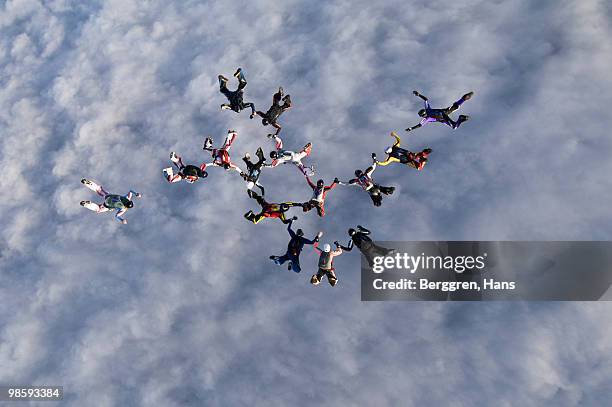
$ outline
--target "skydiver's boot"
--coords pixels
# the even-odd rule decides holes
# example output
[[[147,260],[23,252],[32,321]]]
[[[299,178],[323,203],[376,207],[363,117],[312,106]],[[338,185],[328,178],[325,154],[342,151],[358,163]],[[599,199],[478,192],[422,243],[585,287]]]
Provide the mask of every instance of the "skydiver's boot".
[[[240,66],[233,75],[234,77],[238,78],[240,76],[241,72],[242,72]]]
[[[206,150],[211,149],[213,145],[213,141],[212,138],[206,136],[203,149]]]
[[[228,79],[222,75],[219,75],[218,78],[220,82],[224,82],[227,83],[228,81]]]
[[[469,116],[465,115],[460,115],[454,127],[453,128],[455,129],[459,127],[462,123],[469,120]]]
[[[380,192],[386,195],[392,195],[395,189],[395,187],[379,186],[379,188]]]
[[[278,262],[279,256],[269,256],[269,257],[276,265],[280,265],[280,264],[279,260]]]
[[[470,92],[462,96],[462,99],[465,101],[469,100],[474,94],[473,90],[472,92]]]
[[[168,168],[164,168],[162,171],[164,175],[170,183],[173,177],[174,176],[172,167],[166,167]]]
[[[251,211],[249,211],[243,215],[248,220],[254,223],[256,215]]]
[[[103,190],[101,186],[90,180],[86,179],[81,179],[81,183],[89,189],[95,192],[101,196],[104,196]]]
[[[88,201],[82,201],[81,200],[80,205],[92,211],[98,212],[100,209],[100,205],[97,204],[87,200]]]
[[[310,283],[315,286],[320,284],[320,279],[316,276],[318,275],[313,275],[310,280]]]
[[[179,164],[181,160],[180,156],[178,156],[175,152],[171,152],[170,159],[172,162],[178,165]]]

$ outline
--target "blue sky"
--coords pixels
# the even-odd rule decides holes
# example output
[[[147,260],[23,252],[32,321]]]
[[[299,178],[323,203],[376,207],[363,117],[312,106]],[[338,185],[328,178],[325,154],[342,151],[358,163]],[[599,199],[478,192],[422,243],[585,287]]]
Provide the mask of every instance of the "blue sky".
[[[343,186],[329,194],[326,217],[300,216],[298,224],[310,236],[323,229],[323,241],[345,240],[348,227],[363,223],[381,240],[609,240],[612,192],[608,106],[612,105],[610,6],[605,1],[442,1],[224,2],[17,0],[0,3],[0,144],[3,175],[0,179],[0,383],[44,383],[64,385],[67,406],[313,405],[598,406],[609,400],[612,344],[608,303],[360,303],[358,255],[354,252],[336,259],[339,285],[311,287],[307,280],[316,267],[316,256],[306,249],[300,276],[273,265],[267,256],[284,252],[288,235],[281,224],[269,220],[253,227],[241,215],[257,206],[247,197],[242,179],[213,167],[207,180],[194,185],[166,183],[161,174],[173,149],[193,164],[209,159],[200,149],[207,134],[220,142],[230,127],[239,132],[233,156],[273,147],[259,121],[220,109],[217,74],[230,75],[241,65],[247,76],[246,99],[265,110],[279,84],[291,95],[295,108],[281,116],[285,146],[296,149],[312,141],[311,161],[326,181],[349,178],[355,169],[367,167],[372,151],[382,155],[394,129],[408,148],[433,148],[429,165],[420,173],[396,165],[377,170],[374,178],[397,189],[376,209],[364,192]],[[94,215],[77,204],[96,197],[78,182],[83,177],[95,179],[112,192],[125,193],[131,188],[143,193],[123,227],[109,214]],[[411,94],[417,88],[435,105],[446,106],[471,89],[476,95],[461,110],[473,118],[456,132],[434,123],[407,135],[403,129],[418,122],[419,99]],[[264,173],[262,178],[269,200],[307,200],[311,193],[295,168],[284,166]]]

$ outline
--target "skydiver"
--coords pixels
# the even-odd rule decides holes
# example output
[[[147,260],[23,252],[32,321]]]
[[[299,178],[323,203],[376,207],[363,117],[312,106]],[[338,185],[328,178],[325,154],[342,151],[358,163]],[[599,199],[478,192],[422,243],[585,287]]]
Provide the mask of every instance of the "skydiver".
[[[266,160],[263,151],[261,147],[259,147],[256,152],[256,156],[260,159],[254,164],[251,160],[250,154],[247,152],[243,158],[243,160],[247,167],[247,172],[243,172],[241,175],[247,183],[247,191],[250,197],[251,196],[252,190],[256,185],[261,191],[262,197],[265,193],[264,188],[259,182],[259,178],[261,174],[261,169],[266,165]]]
[[[242,110],[249,107],[252,111],[250,117],[252,120],[255,115],[255,107],[253,103],[249,102],[243,102],[243,93],[247,83],[241,68],[238,68],[233,76],[237,78],[239,82],[238,88],[234,91],[229,91],[227,87],[228,79],[222,75],[218,76],[220,88],[220,92],[225,95],[230,103],[228,104],[221,104],[221,110],[230,109],[238,113]]]
[[[289,220],[287,229],[291,237],[291,239],[287,247],[287,250],[285,254],[281,256],[270,256],[270,259],[274,261],[278,265],[282,265],[289,260],[288,270],[292,270],[296,273],[300,273],[301,269],[299,261],[299,256],[305,244],[311,245],[318,242],[323,233],[324,232],[320,232],[311,240],[304,238],[302,229],[298,229],[295,233],[292,229],[292,224],[293,220]]]
[[[324,244],[322,251],[318,247],[318,241],[313,246],[315,250],[319,253],[318,272],[312,276],[310,282],[314,285],[319,285],[323,276],[327,276],[329,284],[333,287],[335,286],[338,280],[333,265],[334,258],[342,254],[343,250],[339,246],[332,252],[330,244]]]
[[[375,161],[379,165],[385,166],[393,162],[398,162],[419,170],[422,170],[428,160],[428,156],[433,151],[429,148],[427,148],[418,153],[415,153],[400,147],[401,139],[395,132],[391,132],[391,136],[395,138],[396,142],[385,150],[387,157],[385,161]],[[373,157],[376,160],[376,156],[374,154]]]
[[[285,214],[291,207],[300,206],[300,204],[291,202],[275,203],[267,203],[264,198],[260,196],[255,192],[251,190],[251,198],[255,199],[262,208],[261,212],[258,214],[254,214],[253,211],[249,211],[243,215],[246,219],[256,224],[265,218],[278,218],[285,224],[289,223],[293,220],[297,220],[296,216],[290,219],[286,219]]]
[[[312,188],[313,192],[312,198],[309,201],[302,204],[303,211],[306,212],[316,208],[317,212],[320,217],[323,217],[325,214],[324,204],[327,193],[338,185],[339,181],[336,177],[333,182],[329,186],[325,186],[323,180],[319,179],[315,185],[307,175],[306,178],[308,185]]]
[[[167,167],[162,170],[168,182],[173,183],[184,180],[190,183],[194,183],[200,178],[206,178],[209,174],[205,171],[206,165],[204,162],[199,167],[194,165],[184,165],[181,157],[175,152],[171,152],[170,159],[174,165],[178,168],[178,173],[174,174],[172,167]]]
[[[406,131],[411,131],[424,125],[429,122],[439,122],[447,125],[456,130],[461,124],[469,119],[469,116],[465,115],[460,115],[457,121],[452,120],[449,115],[460,108],[462,104],[473,96],[474,92],[470,92],[464,95],[449,107],[440,109],[434,109],[430,107],[427,97],[426,97],[415,90],[412,94],[424,100],[424,109],[419,110],[418,114],[423,118],[420,123],[412,127],[407,128]]]
[[[336,241],[333,243],[345,251],[350,252],[355,245],[358,248],[367,260],[370,267],[374,265],[374,257],[381,256],[386,256],[394,252],[394,249],[389,249],[376,245],[368,235],[372,232],[358,224],[357,230],[352,228],[348,229],[348,233],[351,239],[346,246],[342,246]]]
[[[370,196],[374,206],[381,206],[382,202],[382,194],[389,195],[393,194],[395,188],[388,186],[382,186],[374,182],[371,176],[375,169],[376,169],[377,163],[375,159],[375,154],[373,154],[373,164],[364,171],[360,170],[355,171],[355,178],[350,180],[347,182],[338,182],[342,185],[352,185],[359,186],[365,190]]]
[[[227,170],[233,169],[242,175],[243,172],[238,166],[231,162],[229,151],[237,136],[236,130],[229,130],[222,148],[218,149],[212,148],[213,144],[213,139],[208,136],[205,140],[203,150],[210,152],[213,158],[213,163],[205,164],[205,167],[210,166],[216,166],[221,167]]]
[[[104,199],[101,205],[88,200],[80,202],[80,205],[88,209],[97,213],[101,213],[113,210],[114,209],[117,211],[115,217],[119,221],[123,224],[127,224],[127,220],[122,217],[133,205],[132,197],[135,196],[139,198],[143,195],[132,190],[131,190],[125,195],[109,194],[103,187],[92,181],[86,179],[82,179],[81,182],[83,184],[89,189],[95,192]]]
[[[262,124],[265,126],[269,124],[273,126],[276,130],[275,134],[278,135],[282,127],[276,122],[282,113],[290,108],[291,108],[291,102],[290,95],[283,96],[283,88],[279,86],[278,92],[273,95],[273,100],[272,105],[265,114],[260,111],[256,111],[256,115],[262,117]],[[281,100],[284,101],[282,105],[280,104]]]
[[[306,166],[300,161],[311,154],[312,144],[308,143],[304,146],[302,150],[298,152],[291,151],[283,149],[283,143],[280,137],[274,134],[268,134],[267,136],[275,141],[275,146],[276,150],[270,152],[270,156],[273,160],[272,163],[265,166],[268,167],[273,168],[281,164],[290,163],[288,162],[295,164],[302,173],[306,176],[312,176],[315,172],[313,166]]]

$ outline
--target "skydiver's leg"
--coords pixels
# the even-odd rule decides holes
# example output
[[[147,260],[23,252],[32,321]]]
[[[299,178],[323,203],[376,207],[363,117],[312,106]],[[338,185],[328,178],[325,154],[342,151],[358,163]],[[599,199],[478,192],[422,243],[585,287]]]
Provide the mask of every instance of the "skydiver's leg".
[[[168,182],[173,183],[181,181],[183,177],[180,173],[174,174],[173,171],[172,167],[167,167],[162,170]]]
[[[261,191],[261,194],[262,196],[265,195],[265,191],[263,186],[258,182],[260,181],[256,181],[255,184]]]
[[[235,71],[234,76],[238,79],[239,83],[237,90],[240,91],[244,89],[246,87],[247,83],[244,74],[241,69],[242,68],[238,68],[236,72]]]
[[[230,93],[229,88],[228,90],[227,85],[228,79],[223,76],[224,75],[219,75],[218,77],[220,88],[220,92],[226,96]]]
[[[296,153],[294,153],[292,159],[299,162],[300,161],[304,158],[310,155],[312,149],[312,145],[313,144],[309,143],[303,147],[303,149]]]
[[[111,210],[102,204],[97,204],[93,202],[89,201],[82,201],[81,200],[80,205],[88,209],[97,213],[103,213],[109,211]]]
[[[172,152],[171,153],[170,160],[177,166],[179,170],[182,170],[185,166],[183,162],[182,161],[182,157],[177,154],[178,153]]]
[[[329,283],[332,287],[335,286],[338,280],[334,269],[329,269],[331,270],[326,270],[326,274]]]
[[[378,190],[382,193],[386,195],[390,195],[394,193],[395,187],[381,186],[377,185]]]
[[[373,188],[368,191],[368,192],[371,199],[375,207],[376,206],[381,206],[382,202],[382,197],[380,193],[377,189]]]
[[[248,212],[243,216],[248,220],[255,224],[259,223],[259,222],[265,218],[265,216],[263,213],[255,214],[251,211]]]
[[[272,125],[276,130],[275,135],[278,135],[280,132],[282,128],[277,122],[272,122],[268,124]]]
[[[299,273],[301,272],[301,268],[299,260],[299,257],[295,256],[291,256],[290,260],[291,262],[290,264],[291,270],[295,272],[295,273]]]
[[[310,281],[312,285],[316,285],[320,284],[322,277],[327,274],[326,273],[325,271],[319,268],[316,274],[312,276]]]
[[[475,92],[469,92],[461,97],[460,99],[453,103],[453,105],[446,109],[449,114],[459,109],[462,104],[466,101],[470,99],[474,93]]]
[[[223,148],[225,150],[229,152],[230,149],[237,136],[237,132],[233,130],[229,130],[224,143]]]
[[[282,87],[279,87],[279,91],[273,95],[273,99],[272,104],[275,105],[279,105],[280,102],[283,96],[283,92]]]
[[[270,256],[271,259],[278,265],[282,265],[289,260],[290,255],[287,253],[281,256]]]
[[[102,186],[90,180],[84,179],[82,179],[81,182],[84,185],[89,189],[95,192],[102,197],[104,197],[109,194]]]
[[[283,104],[282,106],[283,112],[288,109],[291,108],[292,104],[290,97],[290,95],[287,95],[283,97]]]

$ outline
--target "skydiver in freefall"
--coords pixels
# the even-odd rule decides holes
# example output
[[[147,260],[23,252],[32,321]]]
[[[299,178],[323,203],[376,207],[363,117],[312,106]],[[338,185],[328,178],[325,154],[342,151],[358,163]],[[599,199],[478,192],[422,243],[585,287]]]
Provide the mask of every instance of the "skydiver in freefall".
[[[291,207],[302,206],[298,203],[291,202],[275,203],[267,203],[264,198],[260,196],[252,190],[250,196],[257,201],[257,202],[262,208],[260,213],[256,214],[252,211],[245,212],[244,217],[255,224],[266,218],[278,218],[285,224],[289,223],[293,220],[297,220],[296,216],[290,219],[286,218],[285,214]]]
[[[303,211],[306,212],[316,208],[317,214],[321,217],[325,216],[325,212],[324,205],[326,196],[328,192],[337,186],[339,182],[338,178],[335,178],[333,182],[328,186],[323,185],[325,180],[319,179],[315,185],[308,176],[306,176],[307,184],[312,188],[313,192],[312,198],[309,201],[302,204]]]
[[[312,285],[316,285],[320,284],[321,280],[326,275],[329,283],[332,287],[335,286],[338,280],[333,265],[334,258],[342,254],[343,250],[339,247],[332,251],[330,244],[323,244],[323,250],[318,248],[318,241],[313,246],[315,250],[319,253],[318,270],[316,274],[312,276],[310,281]]]
[[[291,151],[283,149],[283,143],[281,138],[274,134],[268,134],[268,138],[274,139],[276,151],[270,151],[270,156],[273,160],[271,164],[266,164],[266,167],[273,168],[281,164],[292,163],[306,176],[311,176],[315,174],[314,166],[305,166],[301,160],[310,155],[312,148],[312,144],[308,143],[298,152]]]
[[[222,147],[218,149],[213,148],[213,139],[208,136],[205,140],[203,150],[210,152],[213,159],[212,163],[205,164],[205,168],[209,166],[216,166],[221,167],[227,170],[231,169],[236,171],[240,174],[244,173],[239,167],[232,162],[229,153],[231,147],[237,136],[236,130],[228,130],[228,133]]]
[[[275,134],[278,135],[282,127],[278,123],[277,121],[281,114],[283,113],[291,107],[291,102],[290,95],[284,95],[282,86],[281,88],[280,86],[278,92],[274,94],[272,106],[268,110],[266,113],[260,111],[256,111],[256,115],[262,117],[262,124],[265,126],[269,124],[273,126],[276,130]],[[280,103],[282,99],[283,104]]]
[[[263,151],[261,147],[259,147],[256,152],[256,156],[258,157],[258,161],[256,163],[252,163],[250,154],[247,152],[243,158],[243,160],[247,167],[247,171],[241,174],[243,178],[247,183],[247,192],[252,198],[252,189],[256,186],[260,189],[262,197],[265,193],[264,188],[259,182],[259,177],[260,177],[262,168],[266,165],[266,160]]]
[[[377,164],[375,158],[375,154],[373,154],[373,164],[364,171],[360,170],[355,171],[355,178],[350,180],[347,182],[338,182],[342,185],[353,185],[358,186],[368,193],[375,207],[376,206],[381,206],[382,202],[382,195],[392,195],[396,187],[386,186],[382,186],[374,182],[372,178],[372,174],[376,168]]]
[[[243,102],[243,93],[246,86],[247,82],[241,68],[238,68],[233,76],[237,78],[239,82],[238,88],[234,91],[229,91],[227,87],[228,79],[222,75],[218,76],[220,88],[220,92],[225,95],[229,102],[229,104],[221,104],[221,110],[229,109],[238,113],[244,109],[249,108],[251,109],[251,113],[250,118],[252,119],[255,115],[255,107],[253,103],[249,102]]]
[[[292,270],[296,273],[300,273],[301,269],[299,259],[300,253],[302,252],[304,245],[311,245],[318,242],[323,233],[324,232],[319,232],[312,240],[304,238],[302,229],[298,229],[295,233],[292,229],[292,224],[293,220],[290,220],[287,228],[291,238],[285,254],[281,256],[270,256],[270,259],[274,261],[278,265],[282,265],[289,260],[288,270]]]
[[[194,183],[200,178],[206,178],[209,174],[205,171],[206,165],[204,162],[199,167],[194,165],[184,165],[181,157],[175,152],[171,152],[170,159],[177,168],[179,173],[174,174],[172,167],[167,167],[162,170],[168,182],[173,183],[184,180],[189,183]]]
[[[450,114],[459,109],[462,104],[473,96],[474,92],[470,92],[464,95],[450,106],[446,108],[434,109],[430,107],[427,97],[426,97],[415,90],[412,94],[424,100],[424,109],[419,110],[418,114],[422,117],[420,123],[412,127],[407,128],[406,131],[411,131],[422,126],[427,123],[432,122],[439,122],[447,125],[456,130],[461,124],[469,119],[469,116],[465,115],[460,115],[457,121],[455,121],[450,118]]]
[[[376,245],[369,236],[371,232],[360,225],[358,225],[356,230],[351,228],[347,231],[351,239],[346,246],[342,246],[336,241],[333,243],[345,251],[350,252],[355,245],[358,248],[367,260],[370,267],[374,265],[374,257],[382,256],[386,256],[394,252],[394,249],[389,249]]]
[[[128,194],[124,195],[110,194],[101,186],[91,180],[83,179],[80,181],[89,189],[95,192],[103,198],[103,202],[99,204],[86,200],[80,202],[80,205],[88,209],[97,213],[101,213],[110,211],[114,209],[116,212],[115,218],[123,224],[127,224],[127,220],[122,217],[127,211],[129,209],[133,207],[133,195],[139,198],[143,195],[132,190],[130,190]]]
[[[417,153],[415,153],[400,147],[401,139],[395,132],[391,132],[391,136],[395,138],[396,142],[385,150],[387,157],[384,161],[377,161],[375,155],[373,156],[378,165],[385,166],[394,162],[398,162],[419,170],[423,169],[428,160],[428,156],[432,151],[429,147]]]

